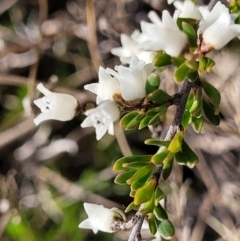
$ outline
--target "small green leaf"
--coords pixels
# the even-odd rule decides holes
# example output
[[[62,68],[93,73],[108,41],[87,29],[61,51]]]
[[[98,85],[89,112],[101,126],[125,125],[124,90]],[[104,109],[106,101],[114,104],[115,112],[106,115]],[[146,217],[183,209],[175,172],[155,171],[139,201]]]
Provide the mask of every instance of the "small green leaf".
[[[177,67],[178,67],[185,62],[185,58],[183,56],[180,56],[176,57],[172,57],[172,64]]]
[[[157,67],[163,67],[169,65],[173,64],[171,62],[171,56],[162,51],[159,51],[153,61],[153,64]]]
[[[190,25],[191,26],[196,26],[198,24],[198,20],[190,18],[177,18],[177,24],[179,29],[182,30],[183,30],[183,23],[186,23]]]
[[[155,191],[155,205],[156,207],[159,203],[159,201],[163,199],[165,195],[164,194],[162,190],[159,188],[161,187],[157,187]]]
[[[117,175],[114,181],[117,185],[118,184],[123,185],[127,183],[125,182],[135,174],[136,170],[133,171],[133,170],[129,171],[126,171],[121,173]]]
[[[214,114],[214,108],[210,105],[203,99],[203,110],[206,117],[210,122],[212,124],[215,126],[218,126],[220,122],[220,120],[219,116]]]
[[[189,108],[189,112],[193,115],[191,116],[197,117],[201,117],[202,113],[202,88],[198,88],[195,93],[193,103],[190,109]]]
[[[182,131],[180,131],[176,133],[169,146],[168,145],[168,150],[173,153],[175,153],[181,150],[182,141],[184,137],[184,132]]]
[[[187,79],[192,82],[195,82],[198,78],[199,80],[199,75],[197,71],[192,71],[194,72],[189,72],[187,75]]]
[[[182,125],[185,130],[186,130],[187,126],[191,123],[192,117],[191,113],[187,110],[185,110],[182,120]]]
[[[185,22],[182,22],[182,29],[185,33],[187,36],[190,47],[197,47],[197,36],[196,32],[193,27],[189,24]]]
[[[195,71],[198,70],[198,62],[194,60],[187,60],[189,61],[185,61],[187,67],[190,69]]]
[[[168,216],[166,212],[160,204],[154,207],[154,214],[157,219],[161,221],[164,220],[168,219]]]
[[[132,210],[137,210],[138,208],[138,206],[133,203],[135,202],[131,202],[127,207],[125,210],[125,214],[126,213]]]
[[[160,83],[160,79],[158,75],[154,73],[151,73],[147,80],[146,85],[146,93],[148,94],[159,88]]]
[[[172,153],[170,152],[167,157],[166,159],[165,157],[164,164],[162,171],[162,176],[165,181],[170,175],[172,170],[173,162],[174,153]]]
[[[192,90],[189,95],[187,100],[186,107],[185,109],[188,110],[190,109],[193,103],[194,97],[194,93]]]
[[[145,115],[140,113],[132,119],[127,125],[125,128],[127,130],[131,130],[136,128],[141,120],[145,117]]]
[[[147,166],[143,167],[136,172],[131,178],[127,180],[127,184],[130,184],[128,185],[132,184],[132,183],[140,178],[145,175],[151,174],[153,170],[153,166],[154,165],[150,164]]]
[[[142,204],[141,205],[139,209],[139,212],[143,214],[147,214],[153,212],[154,206],[154,195],[152,195],[151,199],[148,201]]]
[[[152,145],[162,147],[160,146],[168,147],[171,141],[165,141],[153,139],[148,139],[143,142],[147,145]]]
[[[154,116],[153,116],[149,122],[149,125],[153,125],[156,124],[159,120],[160,122],[160,117],[161,113],[158,113]]]
[[[207,62],[206,65],[205,70],[208,74],[210,72],[212,68],[215,64],[215,63],[211,58],[207,57],[206,58]]]
[[[144,117],[141,121],[139,125],[139,130],[140,130],[149,125],[149,122],[152,118],[152,116],[148,116]]]
[[[149,229],[152,235],[155,235],[157,231],[157,227],[155,219],[155,217],[152,213],[148,215],[148,219]]]
[[[169,240],[170,239],[174,236],[175,232],[174,226],[172,224],[169,220],[163,220],[160,224],[158,228],[159,231],[161,236],[165,239]]]
[[[144,186],[144,184],[149,180],[147,179],[151,178],[152,173],[150,172],[148,172],[144,174],[140,177],[134,181],[132,183],[130,188],[135,191],[140,188]]]
[[[204,57],[199,60],[198,71],[201,72],[205,71],[206,66],[207,62],[206,58]]]
[[[215,112],[214,110],[214,114],[216,115],[219,114],[219,107],[221,99],[221,96],[218,90],[213,86],[209,83],[205,81],[202,80],[202,85],[205,92],[208,97],[209,97],[213,104]]]
[[[158,114],[162,115],[166,113],[168,106],[169,108],[169,103],[163,103],[165,104],[161,104],[161,106],[153,108],[152,108],[148,111],[147,111],[146,115],[149,116],[153,117],[154,116],[157,114]]]
[[[164,160],[165,160],[165,157],[166,159],[169,153],[169,151],[170,150],[166,149],[162,151],[161,152],[154,155],[153,155],[151,160],[154,164],[161,165],[162,165]]]
[[[187,165],[188,160],[187,156],[182,153],[184,152],[179,151],[181,152],[177,152],[175,155],[175,159],[179,165]]]
[[[129,113],[128,113],[122,117],[120,121],[120,125],[123,127],[126,127],[135,117],[139,115],[139,113],[137,112],[131,112]]]
[[[192,126],[195,132],[198,133],[203,133],[204,129],[204,121],[202,117],[198,118],[194,117],[192,117]]]
[[[152,157],[152,155],[132,155],[134,156],[123,157],[117,160],[114,165],[113,168],[114,171],[120,171],[126,169],[123,166],[124,163],[141,162],[150,162],[150,161]]]
[[[154,193],[154,191],[156,187],[157,183],[156,178],[154,178],[149,181],[142,187],[137,190],[134,197],[134,203],[135,205],[139,205],[146,202],[150,200]]]
[[[187,67],[186,63],[181,64],[176,70],[175,70],[173,75],[176,82],[179,83],[186,79],[187,76],[189,72],[189,68]]]
[[[148,162],[140,162],[136,161],[138,162],[127,163],[123,163],[123,164],[122,166],[127,169],[133,169],[137,170],[143,167],[148,165],[150,163]]]
[[[187,165],[189,168],[193,168],[199,161],[199,159],[197,155],[195,153],[188,145],[184,140],[182,147],[182,152],[187,158]]]
[[[172,97],[165,92],[161,89],[158,89],[156,90],[150,94],[148,96],[147,94],[147,99],[153,101],[157,102],[158,103],[163,103],[169,101]]]

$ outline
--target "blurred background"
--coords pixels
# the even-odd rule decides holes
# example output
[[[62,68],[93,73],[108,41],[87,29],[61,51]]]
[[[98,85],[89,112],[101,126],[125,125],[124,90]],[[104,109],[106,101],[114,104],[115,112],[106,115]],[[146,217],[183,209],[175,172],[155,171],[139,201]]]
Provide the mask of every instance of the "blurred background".
[[[36,127],[32,119],[39,114],[39,109],[31,102],[40,96],[35,87],[40,81],[52,91],[67,93],[75,96],[81,104],[95,101],[95,96],[84,90],[83,86],[88,83],[97,81],[98,66],[111,67],[121,62],[110,53],[111,48],[120,46],[120,33],[131,34],[134,29],[138,28],[141,20],[148,20],[147,15],[148,11],[153,9],[160,14],[163,9],[168,9],[172,14],[175,9],[164,1],[154,0],[56,0],[0,0],[0,241],[70,241],[127,240],[129,232],[120,231],[113,235],[100,232],[94,236],[92,230],[78,230],[78,224],[87,217],[83,209],[83,202],[90,202],[100,204],[110,208],[114,206],[124,209],[132,200],[129,196],[129,187],[116,185],[112,182],[116,174],[112,170],[113,163],[123,155],[138,154],[153,154],[157,149],[143,145],[144,140],[151,137],[164,137],[174,113],[174,108],[169,109],[167,122],[139,131],[124,131],[116,124],[116,137],[107,135],[97,143],[93,128],[81,129],[80,125],[85,116],[81,115],[68,122],[48,121]],[[167,209],[176,229],[176,235],[172,240],[187,241],[240,240],[240,135],[240,101],[239,40],[234,40],[221,52],[211,54],[216,63],[212,73],[204,77],[216,87],[222,94],[220,127],[214,128],[206,122],[204,134],[195,134],[190,128],[186,135],[187,141],[200,157],[200,162],[193,170],[175,165],[169,181],[160,183],[167,197]],[[171,76],[172,70],[168,69],[161,75],[162,87],[172,94],[178,90]],[[150,234],[144,234],[144,239],[151,239]]]

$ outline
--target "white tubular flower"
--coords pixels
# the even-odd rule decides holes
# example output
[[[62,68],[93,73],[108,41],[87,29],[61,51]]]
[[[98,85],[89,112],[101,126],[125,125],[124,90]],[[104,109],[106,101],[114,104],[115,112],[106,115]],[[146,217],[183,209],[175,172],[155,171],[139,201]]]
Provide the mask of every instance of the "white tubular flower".
[[[99,83],[97,83],[89,84],[84,86],[85,89],[90,91],[96,94],[97,95],[96,102],[98,104],[103,101],[108,100],[113,100],[113,95],[116,94],[120,94],[120,88],[119,81],[115,78],[108,74],[104,68],[100,66],[98,74],[99,79]]]
[[[92,229],[95,234],[99,231],[107,232],[108,233],[112,233],[116,231],[118,231],[114,229],[114,221],[118,220],[122,222],[123,221],[125,221],[125,217],[123,213],[119,210],[115,208],[109,209],[101,205],[99,205],[88,203],[84,203],[84,208],[87,214],[88,214],[88,218],[79,224],[78,228],[88,229]]]
[[[135,55],[141,60],[143,60],[147,63],[152,63],[156,53],[152,51],[145,51],[139,48],[138,45],[138,41],[140,37],[141,39],[141,34],[139,30],[134,30],[130,37],[129,36],[125,34],[121,34],[121,41],[122,47],[117,47],[112,49],[111,52],[112,54],[117,56],[119,57],[122,64],[130,64],[131,58],[134,54]]]
[[[131,60],[130,65],[129,67],[119,66],[114,67],[117,71],[117,72],[109,68],[108,67],[106,71],[110,74],[114,76],[119,80],[121,88],[121,95],[124,100],[129,101],[133,101],[135,100],[144,98],[146,95],[145,85],[148,77],[151,73],[156,67],[152,64],[146,64],[144,61],[140,60],[135,56],[133,56]]]
[[[220,2],[219,1],[214,7],[211,12],[205,9],[200,7],[199,9],[203,16],[203,20],[200,24],[198,31],[198,35],[201,42],[201,52],[208,52],[213,49],[218,50],[225,46],[226,44],[240,33],[240,24],[234,24],[234,20],[238,17],[234,14],[230,14],[228,8]]]
[[[156,51],[163,50],[168,54],[172,56],[178,56],[182,51],[188,42],[187,37],[182,31],[180,31],[176,23],[170,15],[168,11],[164,10],[162,14],[162,22],[156,13],[157,12],[151,11],[149,12],[148,16],[153,23],[148,23],[144,21],[141,22],[141,27],[144,37],[145,38],[141,37],[139,47],[146,50]]]
[[[108,100],[101,102],[97,107],[86,111],[85,114],[87,115],[86,119],[82,122],[81,127],[85,128],[86,127],[91,127],[91,126],[95,127],[96,131],[96,139],[99,140],[103,137],[104,134],[108,131],[109,134],[114,135],[114,127],[113,123],[117,120],[118,120],[120,116],[120,112],[115,102]]]
[[[194,4],[191,0],[185,0],[184,2],[180,1],[176,1],[173,3],[176,9],[177,9],[174,14],[174,19],[177,15],[177,17],[184,18],[189,18],[199,20],[203,19],[202,18],[202,16],[199,10],[199,7]]]
[[[42,113],[37,116],[34,120],[34,123],[37,125],[41,123],[42,121],[54,119],[55,120],[63,121],[67,121],[73,119],[76,113],[76,111],[78,104],[77,100],[72,96],[67,94],[59,93],[54,93],[45,88],[42,83],[41,83],[37,85],[37,89],[43,94],[45,95],[45,96],[36,100],[34,100],[34,104],[38,106],[41,110]]]

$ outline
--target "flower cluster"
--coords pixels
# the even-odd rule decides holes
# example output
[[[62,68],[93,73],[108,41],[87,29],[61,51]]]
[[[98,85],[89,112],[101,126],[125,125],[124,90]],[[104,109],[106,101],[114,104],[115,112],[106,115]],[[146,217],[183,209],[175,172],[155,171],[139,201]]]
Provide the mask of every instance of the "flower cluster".
[[[177,57],[187,50],[188,42],[188,38],[185,32],[181,29],[177,23],[178,19],[191,19],[197,22],[198,53],[205,54],[214,49],[220,49],[240,33],[240,26],[234,22],[237,17],[235,14],[230,14],[228,8],[219,1],[210,12],[205,6],[199,7],[189,0],[185,0],[185,2],[175,1],[174,4],[176,9],[172,18],[167,10],[163,10],[161,20],[157,13],[153,11],[149,12],[148,16],[152,23],[141,21],[141,31],[137,30],[133,31],[132,35],[121,34],[121,39],[122,47],[112,48],[111,53],[119,57],[122,64],[129,64],[128,67],[122,65],[118,66],[114,69],[100,67],[98,75],[99,83],[87,84],[84,88],[96,94],[96,102],[98,106],[91,110],[87,110],[85,113],[87,117],[80,126],[84,127],[95,126],[98,141],[105,133],[114,134],[113,123],[119,119],[121,114],[116,100],[120,100],[133,102],[145,98],[146,94],[146,82],[149,75],[154,71],[155,67],[152,63],[158,51],[163,51],[167,54],[173,57]],[[69,95],[52,93],[41,84],[37,88],[46,96],[33,102],[40,108],[42,113],[34,120],[36,125],[45,120],[54,119],[64,121],[72,119],[75,115],[75,111],[78,104],[76,99]]]

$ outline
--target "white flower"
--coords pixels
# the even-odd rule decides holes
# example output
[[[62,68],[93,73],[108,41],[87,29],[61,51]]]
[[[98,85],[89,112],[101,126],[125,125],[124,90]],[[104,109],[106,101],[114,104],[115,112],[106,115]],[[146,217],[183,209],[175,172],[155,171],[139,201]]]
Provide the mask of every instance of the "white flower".
[[[84,86],[85,89],[90,91],[96,94],[97,95],[96,102],[98,104],[103,101],[108,100],[113,100],[113,95],[116,94],[120,94],[120,88],[119,81],[115,78],[108,74],[104,68],[100,66],[98,74],[99,82],[100,83],[95,83],[89,84]]]
[[[112,49],[111,52],[112,54],[117,56],[119,57],[122,64],[130,64],[131,58],[134,54],[135,55],[141,60],[143,60],[147,63],[152,63],[156,53],[152,51],[145,51],[139,48],[138,43],[139,38],[141,38],[141,34],[139,30],[134,30],[130,37],[129,36],[125,34],[121,34],[121,41],[122,47],[117,47]]]
[[[88,203],[84,203],[84,207],[87,214],[88,214],[88,218],[79,224],[79,228],[88,229],[92,229],[94,233],[97,233],[99,230],[105,232],[111,233],[115,232],[113,224],[115,220],[124,221],[125,221],[125,217],[121,216],[124,214],[119,213],[116,208],[108,209],[101,205],[99,205]]]
[[[120,116],[120,112],[115,102],[108,100],[101,102],[97,107],[86,111],[85,114],[87,115],[86,119],[82,122],[81,127],[84,127],[83,128],[92,126],[95,127],[96,131],[96,139],[99,140],[103,137],[104,134],[108,131],[109,134],[114,135],[114,124],[113,126],[114,121],[118,120]]]
[[[48,120],[54,119],[55,120],[66,121],[70,120],[75,116],[78,103],[76,99],[72,96],[67,94],[59,93],[54,93],[45,88],[42,83],[41,83],[37,85],[37,89],[43,94],[45,95],[45,96],[36,100],[34,100],[34,104],[38,106],[41,110],[42,113],[37,116],[34,120],[34,123],[37,125],[43,121]]]
[[[155,68],[152,64],[146,64],[144,61],[140,60],[135,56],[133,56],[131,60],[130,65],[129,67],[119,66],[114,67],[117,71],[117,72],[109,68],[108,67],[106,71],[110,74],[114,76],[119,80],[121,88],[121,94],[123,99],[127,101],[131,101],[144,98],[146,95],[145,85],[148,77]]]
[[[201,21],[200,26],[198,30],[198,35],[201,42],[201,52],[208,52],[212,49],[219,50],[240,33],[240,24],[234,24],[234,20],[238,17],[234,14],[230,14],[228,8],[220,2],[218,2],[214,7],[210,13],[207,9],[199,7],[199,9],[203,16],[203,21]]]
[[[182,18],[189,18],[199,20],[201,20],[202,16],[199,10],[199,7],[194,4],[191,0],[185,0],[184,2],[180,1],[176,1],[173,3],[176,9],[177,9],[174,14],[175,17],[173,18],[176,18],[176,16]]]
[[[151,11],[149,12],[148,16],[153,23],[148,23],[144,21],[141,22],[141,27],[144,37],[141,37],[139,47],[146,50],[156,51],[163,50],[168,54],[172,56],[178,56],[182,51],[188,42],[187,37],[184,33],[180,31],[176,23],[170,15],[168,11],[164,10],[162,13],[162,22],[156,13],[157,12]]]

